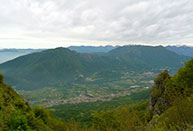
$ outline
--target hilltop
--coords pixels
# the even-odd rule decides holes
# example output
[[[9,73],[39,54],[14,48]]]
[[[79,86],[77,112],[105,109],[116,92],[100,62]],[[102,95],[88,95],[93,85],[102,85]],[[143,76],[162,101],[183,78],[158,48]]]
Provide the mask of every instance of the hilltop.
[[[152,81],[155,76],[164,69],[168,69],[170,73],[175,73],[179,67],[183,66],[183,62],[187,61],[190,57],[181,56],[168,50],[163,47],[139,46],[123,46],[112,50],[102,55],[83,53],[79,53],[75,51],[72,51],[66,48],[61,48],[51,49],[26,55],[4,63],[0,65],[0,72],[4,74],[6,77],[5,81],[13,86],[19,93],[23,95],[26,100],[30,101],[30,104],[46,104],[46,106],[53,106],[53,104],[76,103],[86,101],[107,100],[120,96],[120,94],[128,95],[132,92],[136,92],[152,85]]]

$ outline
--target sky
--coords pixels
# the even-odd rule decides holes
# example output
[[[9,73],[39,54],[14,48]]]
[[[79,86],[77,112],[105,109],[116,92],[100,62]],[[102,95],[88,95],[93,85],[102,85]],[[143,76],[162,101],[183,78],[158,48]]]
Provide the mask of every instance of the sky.
[[[104,45],[124,45],[128,44],[157,45],[186,45],[193,46],[193,0],[0,0],[0,48],[52,48],[61,46],[66,47],[72,45],[91,45],[95,46]]]

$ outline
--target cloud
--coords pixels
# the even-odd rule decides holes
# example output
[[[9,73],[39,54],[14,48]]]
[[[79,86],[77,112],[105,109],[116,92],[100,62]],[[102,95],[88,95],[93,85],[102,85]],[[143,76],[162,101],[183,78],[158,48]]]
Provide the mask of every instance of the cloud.
[[[82,1],[78,0],[21,0],[17,1],[11,0],[0,0],[0,47],[6,48],[7,46],[12,47],[25,48],[29,47],[36,48],[45,48],[61,46],[78,45],[94,45],[117,44],[149,44],[153,45],[166,44],[186,44],[193,45],[193,7],[192,9],[193,1],[191,0],[176,1],[170,0],[92,0],[86,0]]]

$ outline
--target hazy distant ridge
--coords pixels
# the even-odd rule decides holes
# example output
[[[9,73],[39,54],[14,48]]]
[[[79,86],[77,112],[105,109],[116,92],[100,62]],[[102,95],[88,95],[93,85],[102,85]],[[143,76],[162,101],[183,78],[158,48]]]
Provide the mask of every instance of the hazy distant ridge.
[[[166,48],[169,50],[174,52],[180,55],[183,55],[193,57],[193,47],[187,46],[167,46]]]

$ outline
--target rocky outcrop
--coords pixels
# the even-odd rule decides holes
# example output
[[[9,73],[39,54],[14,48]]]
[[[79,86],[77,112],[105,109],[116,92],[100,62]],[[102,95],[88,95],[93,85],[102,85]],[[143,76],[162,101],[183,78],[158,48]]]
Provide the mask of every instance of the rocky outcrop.
[[[166,94],[168,94],[166,89],[168,81],[170,80],[170,75],[169,75],[167,70],[165,70],[165,71],[158,75],[158,76],[154,81],[154,85],[152,90],[151,93],[150,99],[149,106],[147,114],[148,114],[148,119],[149,121],[153,118],[160,115],[161,114],[166,110],[167,110],[170,105],[170,103],[168,99],[168,95]]]

